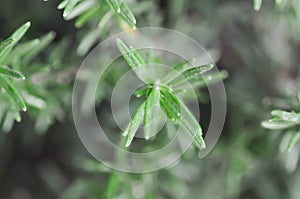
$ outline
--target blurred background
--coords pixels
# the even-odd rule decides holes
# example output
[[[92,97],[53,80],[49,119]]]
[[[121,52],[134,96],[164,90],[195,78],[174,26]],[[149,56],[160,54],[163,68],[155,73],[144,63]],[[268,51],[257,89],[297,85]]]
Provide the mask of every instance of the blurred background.
[[[252,0],[202,0],[196,1],[174,0],[134,0],[126,1],[137,20],[137,27],[159,26],[174,29],[184,33],[198,41],[207,49],[211,49],[219,55],[217,66],[228,71],[230,75],[224,82],[226,88],[228,105],[226,123],[220,139],[211,153],[203,159],[198,159],[196,149],[190,148],[177,163],[166,169],[141,175],[123,173],[107,168],[94,159],[83,146],[76,132],[72,117],[71,106],[71,95],[75,73],[86,55],[96,43],[115,33],[130,28],[114,15],[99,29],[99,20],[106,16],[101,10],[93,11],[78,22],[79,15],[69,19],[63,18],[63,11],[57,9],[60,0],[12,0],[0,3],[0,40],[4,39],[25,22],[30,21],[32,26],[20,42],[24,42],[38,38],[51,31],[55,32],[55,38],[36,56],[20,70],[26,74],[26,66],[33,65],[43,69],[36,74],[30,74],[26,81],[42,80],[36,82],[45,93],[44,100],[50,105],[43,111],[37,111],[33,108],[21,113],[22,121],[13,125],[7,134],[5,128],[0,131],[0,199],[50,199],[54,198],[69,199],[135,198],[156,199],[162,198],[213,199],[225,198],[232,199],[280,199],[284,198],[299,199],[300,173],[298,161],[300,148],[300,144],[296,144],[290,152],[284,149],[286,131],[277,130],[273,131],[267,130],[260,126],[261,121],[268,118],[270,110],[277,108],[299,111],[299,102],[297,98],[299,90],[300,36],[300,0],[277,1],[263,0],[260,11],[255,11]],[[98,95],[97,111],[101,115],[108,113],[110,81],[116,81],[119,71],[110,71],[109,77]],[[209,100],[202,100],[201,108],[204,112],[200,122],[205,129],[210,117],[209,111],[210,105]],[[103,4],[103,0],[85,0],[95,7]],[[45,77],[48,83],[42,82]]]

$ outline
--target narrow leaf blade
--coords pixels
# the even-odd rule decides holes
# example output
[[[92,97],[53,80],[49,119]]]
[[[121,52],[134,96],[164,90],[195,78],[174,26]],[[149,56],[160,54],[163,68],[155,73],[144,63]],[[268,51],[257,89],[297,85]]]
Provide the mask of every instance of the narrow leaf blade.
[[[128,132],[126,139],[125,147],[129,147],[137,131],[139,126],[140,126],[143,121],[144,115],[145,106],[145,102],[143,102],[138,109],[131,122],[129,127]]]
[[[136,20],[133,14],[129,8],[126,4],[127,3],[122,2],[120,5],[120,10],[119,15],[123,18],[125,22],[133,28],[136,28]]]
[[[0,76],[0,85],[4,88],[6,92],[16,103],[20,108],[21,110],[26,111],[27,109],[26,105],[23,99],[20,94],[15,87],[11,84],[9,80],[5,78]]]
[[[161,89],[160,92],[160,104],[162,108],[166,114],[169,119],[174,122],[178,122],[177,121],[182,119],[181,112],[181,107],[178,98],[171,92],[165,89]]]
[[[194,139],[196,142],[197,146],[201,149],[207,148],[204,140],[202,136],[203,135],[201,126],[194,116],[182,102],[181,101],[182,113],[183,111],[182,115],[183,115],[186,117],[181,120],[181,123],[187,130]]]
[[[26,77],[17,71],[10,69],[6,67],[0,66],[0,74],[12,77],[16,79],[20,79],[24,80],[25,78]]]
[[[121,11],[120,5],[118,0],[107,0],[106,2],[118,13],[122,12]]]
[[[146,100],[145,110],[144,119],[144,130],[145,138],[147,141],[150,137],[150,134],[152,125],[151,124],[151,120],[152,122],[155,116],[154,113],[155,113],[154,110],[155,106],[159,105],[160,97],[160,91],[158,86],[154,86],[154,87],[151,91]]]

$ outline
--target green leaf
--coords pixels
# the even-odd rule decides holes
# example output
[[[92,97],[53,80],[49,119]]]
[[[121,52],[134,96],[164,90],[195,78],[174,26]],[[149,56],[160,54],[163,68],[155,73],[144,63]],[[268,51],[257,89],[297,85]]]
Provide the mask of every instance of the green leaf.
[[[118,0],[106,0],[107,3],[118,13],[120,13],[121,12],[120,5]]]
[[[182,118],[181,123],[195,140],[197,145],[200,149],[202,149],[206,148],[206,145],[204,140],[202,136],[203,135],[201,126],[194,116],[182,102],[181,101],[182,112],[182,116],[183,114],[184,118]]]
[[[17,71],[10,69],[6,67],[0,66],[0,74],[12,77],[17,79],[21,79],[24,80],[25,78],[26,77]]]
[[[166,84],[176,77],[182,72],[190,65],[191,65],[190,62],[185,60],[186,61],[183,61],[171,67],[170,71],[162,78],[161,82],[164,84]]]
[[[7,133],[10,132],[13,126],[15,118],[13,113],[11,112],[7,112],[7,113],[4,119],[2,127],[3,131]]]
[[[126,4],[127,3],[121,2],[120,7],[120,12],[119,14],[124,20],[126,22],[133,28],[136,28],[136,20],[133,14],[129,8]]]
[[[96,18],[99,14],[100,13],[102,12],[102,8],[100,8],[96,6],[96,7],[89,9],[85,12],[76,20],[75,25],[77,28],[81,28],[84,25],[89,21],[93,19],[94,18]]]
[[[132,52],[134,56],[138,59],[140,65],[145,65],[145,62],[140,54],[131,46],[129,46],[130,51]]]
[[[295,133],[290,140],[288,144],[288,151],[290,152],[293,147],[300,139],[300,131],[299,131]]]
[[[105,189],[105,194],[106,198],[114,198],[115,196],[115,192],[117,191],[120,186],[121,181],[120,180],[120,176],[116,174],[118,173],[112,172],[109,178],[107,185]]]
[[[253,4],[254,10],[259,11],[261,8],[262,4],[262,0],[253,0]]]
[[[276,121],[268,120],[270,121],[265,121],[261,122],[261,126],[267,129],[275,130],[279,130],[289,128],[294,126],[297,124],[293,123],[284,121]]]
[[[60,10],[65,8],[68,2],[68,0],[64,0],[60,3],[59,4],[57,7],[57,9],[59,9]]]
[[[162,108],[166,114],[168,118],[172,121],[176,123],[177,121],[182,119],[181,111],[181,107],[178,98],[172,92],[166,89],[162,88],[161,87],[160,94],[160,104]]]
[[[14,39],[10,38],[9,38],[5,40],[0,43],[0,59],[1,57],[1,56],[7,52],[7,51],[13,47],[14,43]]]
[[[15,58],[21,59],[21,57],[22,57],[30,52],[40,41],[40,39],[35,39],[30,41],[24,42],[16,46],[10,54],[8,58],[9,59],[13,60],[14,58],[17,59]]]
[[[177,83],[171,86],[175,89],[174,90],[175,93],[182,92],[186,91],[186,88],[192,87],[195,88],[202,88],[208,85],[210,85],[221,81],[227,78],[228,76],[228,72],[224,70],[223,71],[201,76],[200,77],[191,79],[187,82],[183,82]]]
[[[144,119],[144,129],[145,139],[148,140],[149,140],[150,136],[151,126],[152,128],[151,121],[153,121],[155,116],[154,111],[155,106],[159,105],[160,101],[160,89],[158,86],[154,86],[154,87],[151,91],[146,100],[145,110]]]
[[[135,96],[139,98],[140,97],[146,94],[149,88],[147,87],[142,87],[138,89],[137,89],[134,94]]]
[[[17,90],[11,83],[8,79],[5,78],[0,76],[0,84],[4,89],[9,96],[14,100],[21,110],[25,111],[27,110],[26,105],[23,99]]]
[[[136,56],[137,52],[133,49],[130,49],[122,40],[118,39],[117,40],[117,44],[120,51],[126,61],[131,68],[134,69],[137,67],[142,66],[143,64],[140,59],[141,58]]]
[[[299,125],[300,121],[300,114],[293,112],[288,112],[280,110],[274,110],[270,113],[274,116],[279,118],[277,119],[284,121],[298,123]]]
[[[143,102],[138,109],[131,122],[130,123],[129,127],[127,133],[128,131],[126,139],[125,147],[129,147],[136,133],[136,132],[143,121],[145,111],[145,102]],[[125,135],[125,132],[124,133]]]
[[[75,7],[74,8],[65,18],[64,16],[65,20],[70,20],[78,16],[79,16],[83,13],[89,9],[94,6],[94,2],[92,1],[82,1],[84,2],[80,3]]]
[[[30,22],[26,22],[26,23],[17,29],[6,41],[3,45],[2,50],[0,53],[0,62],[1,64],[10,51],[18,41],[22,38],[29,28],[31,24]],[[0,45],[0,50],[1,48],[1,43]]]
[[[29,28],[30,28],[31,24],[30,22],[27,22],[19,28],[13,33],[11,37],[14,41],[16,43],[22,38]]]
[[[132,47],[128,47],[122,40],[118,39],[116,41],[119,49],[124,58],[128,64],[133,70],[137,76],[140,80],[146,83],[152,82],[153,80],[151,76],[147,70],[145,63],[143,59],[139,53]]]
[[[202,74],[212,69],[214,65],[213,64],[210,64],[206,65],[194,67],[185,71],[181,74],[183,76],[179,76],[169,82],[170,85],[179,84],[186,81],[199,80],[197,79],[202,78]]]
[[[63,17],[65,18],[69,15],[76,5],[80,0],[68,0],[67,4],[64,10]]]
[[[33,47],[30,52],[29,52],[24,56],[23,60],[22,60],[24,64],[27,64],[35,57],[44,49],[52,42],[56,35],[55,32],[50,32],[40,38],[39,42],[36,42],[34,46]]]

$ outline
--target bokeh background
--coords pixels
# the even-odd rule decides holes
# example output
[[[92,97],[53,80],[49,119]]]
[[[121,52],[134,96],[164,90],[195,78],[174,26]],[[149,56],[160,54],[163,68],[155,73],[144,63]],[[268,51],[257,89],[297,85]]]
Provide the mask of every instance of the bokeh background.
[[[67,199],[138,198],[157,199],[161,198],[214,199],[224,198],[263,199],[280,199],[284,198],[299,199],[300,173],[298,161],[300,146],[296,144],[290,153],[283,149],[285,131],[270,131],[261,127],[260,122],[269,117],[270,110],[277,108],[297,111],[300,107],[294,100],[299,90],[300,32],[300,0],[290,0],[277,4],[271,0],[264,0],[260,11],[255,11],[251,0],[201,0],[197,1],[175,0],[158,0],[126,1],[138,20],[137,27],[157,26],[174,29],[184,33],[198,41],[208,49],[212,49],[220,55],[217,64],[219,68],[228,70],[229,76],[224,82],[226,87],[228,106],[226,123],[220,139],[212,152],[203,159],[198,159],[196,150],[192,148],[175,164],[166,169],[141,175],[121,173],[104,167],[89,154],[80,141],[73,124],[71,108],[71,93],[75,73],[86,55],[95,43],[85,38],[97,27],[92,20],[80,29],[75,27],[76,20],[64,20],[61,10],[57,10],[58,0],[13,0],[0,2],[0,36],[1,40],[7,37],[18,27],[27,21],[31,21],[32,25],[22,41],[34,39],[52,31],[56,33],[55,39],[31,63],[39,63],[39,67],[48,67],[48,61],[59,66],[49,81],[54,83],[47,84],[49,98],[56,102],[47,112],[54,113],[50,120],[26,113],[22,113],[22,122],[14,124],[9,133],[0,132],[0,199],[45,199],[58,198]],[[117,71],[110,71],[110,77],[99,96],[97,111],[104,116],[108,111],[110,82],[119,75]],[[103,33],[97,35],[97,41],[101,41],[109,35],[126,29],[122,23],[114,23],[114,18],[103,27]],[[200,123],[205,127],[209,118],[209,100],[203,100],[200,107],[204,112]],[[66,44],[62,57],[49,56],[61,43]],[[42,125],[45,119],[47,124]],[[111,132],[116,135],[120,132]]]

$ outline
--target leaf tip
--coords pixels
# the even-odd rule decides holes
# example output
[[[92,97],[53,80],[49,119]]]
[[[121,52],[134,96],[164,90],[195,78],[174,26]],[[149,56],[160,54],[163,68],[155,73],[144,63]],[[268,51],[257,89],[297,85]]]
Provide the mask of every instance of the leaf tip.
[[[29,21],[25,23],[24,26],[28,28],[31,26],[31,22]]]

